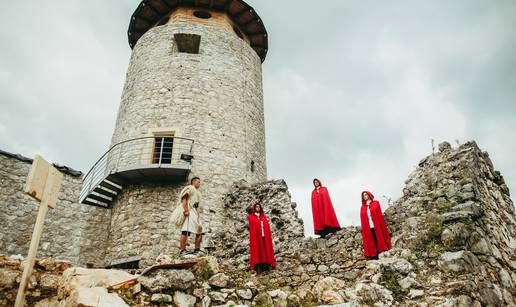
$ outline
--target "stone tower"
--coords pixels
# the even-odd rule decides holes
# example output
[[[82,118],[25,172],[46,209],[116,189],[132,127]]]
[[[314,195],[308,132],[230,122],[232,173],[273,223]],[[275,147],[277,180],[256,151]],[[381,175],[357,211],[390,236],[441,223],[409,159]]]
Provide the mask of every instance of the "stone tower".
[[[157,256],[171,240],[177,240],[179,233],[170,230],[168,218],[177,202],[177,194],[193,175],[201,177],[205,222],[212,234],[222,230],[222,196],[233,183],[242,179],[252,184],[266,180],[264,120],[261,66],[267,52],[267,33],[261,20],[252,7],[240,0],[150,0],[141,2],[131,18],[128,35],[132,53],[110,148],[99,160],[85,177],[81,198],[82,203],[113,208],[105,257],[106,265],[135,264],[142,258]]]

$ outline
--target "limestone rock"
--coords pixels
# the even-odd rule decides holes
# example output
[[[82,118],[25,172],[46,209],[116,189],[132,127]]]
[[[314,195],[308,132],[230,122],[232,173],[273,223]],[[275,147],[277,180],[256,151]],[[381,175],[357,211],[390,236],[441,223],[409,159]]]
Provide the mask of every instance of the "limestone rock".
[[[268,293],[273,299],[274,307],[287,307],[288,303],[288,294],[285,292],[281,290],[272,290],[274,291],[269,291]]]
[[[9,288],[13,287],[16,281],[16,278],[20,275],[22,275],[20,273],[15,271],[3,268],[0,268],[0,288]]]
[[[237,289],[236,292],[240,298],[247,300],[251,300],[253,296],[253,292],[249,289]]]
[[[151,302],[158,303],[171,303],[172,301],[172,296],[170,295],[166,294],[154,293],[151,298]]]
[[[404,259],[400,258],[383,258],[379,260],[379,266],[383,268],[387,268],[395,272],[406,275],[407,274],[412,271],[413,267],[411,263]]]
[[[446,252],[441,255],[438,263],[439,263],[440,268],[446,271],[459,272],[476,272],[480,264],[477,257],[472,253],[468,251],[459,251],[457,252]]]
[[[424,291],[419,289],[411,289],[408,294],[409,298],[413,299],[421,297],[424,295]]]
[[[359,297],[364,301],[371,301],[386,305],[391,305],[394,299],[392,295],[392,292],[380,285],[375,284],[371,284],[357,283],[355,290],[355,294]]]
[[[407,276],[399,281],[399,283],[400,287],[404,290],[408,290],[415,286],[418,286],[418,284],[416,280],[414,278]]]
[[[124,271],[118,270],[94,269],[75,268],[71,268],[66,270],[63,274],[64,279],[63,283],[68,283],[70,286],[79,288],[102,287],[106,288],[112,285],[114,285],[134,277],[134,276]]]
[[[174,293],[174,297],[173,299],[176,306],[181,307],[192,307],[194,306],[196,302],[196,298],[195,297],[184,293],[179,291],[177,291]]]
[[[167,289],[176,290],[185,290],[192,286],[195,279],[193,273],[187,270],[160,270],[148,276],[143,276],[138,278],[138,280],[142,285],[145,288],[153,293],[160,292]]]
[[[228,297],[228,294],[220,292],[214,291],[210,293],[210,297],[213,302],[219,303],[223,303],[225,302],[227,297]]]
[[[485,239],[483,238],[481,238],[472,243],[470,249],[473,253],[478,254],[488,255],[492,253],[489,245]]]
[[[338,292],[331,290],[326,290],[321,294],[320,299],[324,304],[333,305],[335,305],[340,304],[344,302],[344,298]]]
[[[325,291],[337,291],[345,287],[345,285],[346,285],[344,281],[333,277],[325,277],[319,281],[314,285],[313,290],[314,293],[317,298],[321,299]]]
[[[499,289],[495,287],[491,287],[484,283],[485,284],[481,285],[479,291],[481,296],[480,297],[481,302],[486,305],[493,306],[501,306],[502,302],[504,301],[503,298],[502,294]]]
[[[52,298],[47,298],[39,301],[35,303],[34,307],[61,307],[62,304],[60,304],[57,297],[50,297]]]
[[[211,298],[208,296],[204,296],[206,297],[203,297],[201,304],[202,307],[210,307],[211,305]]]
[[[208,280],[208,283],[212,286],[219,288],[224,288],[228,286],[230,282],[230,278],[225,274],[223,273],[219,273],[214,275]]]
[[[457,223],[452,225],[451,225],[444,230],[441,235],[441,240],[445,246],[449,249],[453,250],[454,249],[463,247],[466,243],[469,237],[469,233],[466,226],[462,223]]]
[[[210,277],[218,273],[219,273],[219,264],[217,258],[216,258],[212,256],[206,256],[197,259],[197,262],[193,269],[194,274],[197,276],[203,276]]]
[[[77,296],[73,295],[67,300],[67,304],[71,306],[96,307],[129,307],[117,294],[113,293],[108,293],[107,289],[100,287],[94,287],[90,288],[77,288]]]
[[[67,261],[60,260],[56,260],[51,258],[47,258],[39,260],[36,261],[36,265],[41,266],[45,271],[50,272],[62,272],[71,267],[71,263]]]
[[[61,277],[57,275],[47,274],[43,274],[40,278],[39,285],[41,286],[42,290],[47,290],[52,289],[56,290],[59,286],[60,281]]]
[[[255,296],[254,300],[253,301],[253,305],[266,306],[274,306],[274,304],[273,300],[268,293],[264,292],[262,292]]]

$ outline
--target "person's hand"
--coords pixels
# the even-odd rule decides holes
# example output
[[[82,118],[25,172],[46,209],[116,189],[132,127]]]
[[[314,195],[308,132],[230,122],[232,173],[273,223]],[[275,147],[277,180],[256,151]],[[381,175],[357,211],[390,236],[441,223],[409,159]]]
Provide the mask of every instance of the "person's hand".
[[[184,211],[184,215],[187,216],[189,215],[189,210],[185,210],[187,211]]]

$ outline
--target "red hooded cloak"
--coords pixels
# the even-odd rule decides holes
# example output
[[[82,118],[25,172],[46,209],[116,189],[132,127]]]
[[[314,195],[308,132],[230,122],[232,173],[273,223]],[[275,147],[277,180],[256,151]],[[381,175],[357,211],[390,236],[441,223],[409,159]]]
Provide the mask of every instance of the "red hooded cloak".
[[[270,264],[272,268],[275,268],[276,264],[274,253],[272,237],[269,224],[265,216],[263,206],[259,217],[255,215],[255,207],[259,204],[254,204],[248,217],[250,238],[250,270],[253,271],[256,264],[262,263],[266,263]],[[261,222],[263,222],[263,237],[262,234],[262,229]]]
[[[373,194],[367,191],[361,192],[362,204],[360,215],[363,242],[364,252],[366,257],[375,257],[377,254],[391,249],[391,238],[385,223],[379,202],[375,200]],[[371,200],[370,206],[371,218],[374,225],[370,225],[367,213],[367,205],[362,196],[364,192],[368,194]],[[378,249],[376,248],[374,239],[372,234],[371,227],[375,227],[374,228]]]
[[[317,179],[313,179],[319,181],[320,187],[318,192],[316,188],[312,191],[311,199],[314,228],[315,234],[324,234],[326,230],[336,230],[341,229],[335,213],[327,188],[322,186],[321,180]]]

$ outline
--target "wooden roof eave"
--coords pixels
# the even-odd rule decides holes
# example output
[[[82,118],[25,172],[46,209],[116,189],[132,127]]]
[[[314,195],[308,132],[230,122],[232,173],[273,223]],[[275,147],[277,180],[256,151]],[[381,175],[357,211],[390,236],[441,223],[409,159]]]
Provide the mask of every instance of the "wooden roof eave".
[[[264,62],[268,48],[268,37],[267,32],[260,18],[254,9],[242,0],[227,0],[224,2],[218,2],[220,5],[215,5],[215,0],[177,0],[174,7],[171,0],[143,0],[136,9],[132,15],[128,30],[128,40],[132,49],[140,37],[160,20],[165,16],[180,7],[194,7],[215,10],[225,12],[241,30],[245,35],[251,38],[260,34],[264,43],[255,45],[251,44],[251,46]],[[161,12],[158,7],[167,9]],[[141,22],[148,24],[143,26]],[[237,11],[231,9],[236,7]],[[139,26],[135,26],[139,22]]]

